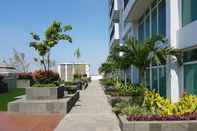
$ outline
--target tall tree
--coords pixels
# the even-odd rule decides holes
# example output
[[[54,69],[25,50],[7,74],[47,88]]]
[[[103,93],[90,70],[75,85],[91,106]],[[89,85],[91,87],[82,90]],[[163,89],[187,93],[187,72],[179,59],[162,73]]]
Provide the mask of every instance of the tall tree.
[[[76,63],[75,67],[76,71],[76,74],[79,75],[82,73],[80,72],[79,71],[80,67],[79,60],[81,56],[81,53],[79,48],[75,49],[74,53],[74,57],[76,57]]]
[[[74,58],[75,56],[78,62],[81,56],[81,53],[79,48],[78,48],[76,50],[75,48],[74,54]]]
[[[30,42],[30,47],[33,47],[38,53],[41,58],[41,61],[40,61],[43,66],[45,71],[50,69],[50,53],[51,49],[55,46],[62,40],[66,42],[72,43],[72,38],[66,33],[71,30],[72,30],[72,27],[69,25],[63,25],[59,22],[58,21],[54,21],[46,30],[44,35],[44,39],[41,40],[39,36],[35,33],[30,33],[32,37],[32,42]],[[47,59],[47,61],[44,60]]]

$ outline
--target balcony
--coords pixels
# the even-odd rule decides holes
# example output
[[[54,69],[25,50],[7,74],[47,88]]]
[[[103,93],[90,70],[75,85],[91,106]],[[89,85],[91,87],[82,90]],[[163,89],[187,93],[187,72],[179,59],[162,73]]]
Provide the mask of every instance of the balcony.
[[[118,23],[114,23],[114,24],[111,30],[110,31],[110,35],[109,39],[110,37],[109,41],[109,45],[110,47],[116,43],[119,43],[120,38],[119,31],[119,24]]]
[[[119,4],[118,1],[120,0],[112,0],[112,3],[111,4],[109,16],[112,22],[116,23],[119,22],[120,14]]]

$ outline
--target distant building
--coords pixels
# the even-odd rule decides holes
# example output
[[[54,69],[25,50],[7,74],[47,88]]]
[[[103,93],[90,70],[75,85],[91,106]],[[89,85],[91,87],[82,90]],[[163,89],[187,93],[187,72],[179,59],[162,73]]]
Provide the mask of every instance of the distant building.
[[[4,79],[3,79],[5,83],[7,83],[9,89],[16,88],[16,69],[13,67],[8,65],[2,64],[0,64],[0,75],[4,76]]]
[[[88,78],[90,75],[90,65],[85,63],[62,63],[58,65],[58,72],[60,76],[61,80],[68,81],[72,81],[74,77],[75,74],[85,75],[86,74]]]

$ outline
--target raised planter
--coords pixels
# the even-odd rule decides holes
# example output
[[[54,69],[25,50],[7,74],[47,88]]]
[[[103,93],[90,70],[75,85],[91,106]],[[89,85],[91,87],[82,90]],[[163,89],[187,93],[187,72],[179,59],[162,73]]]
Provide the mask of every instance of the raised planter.
[[[26,99],[29,100],[52,100],[60,98],[63,98],[64,96],[64,87],[55,87],[51,88],[47,87],[29,87],[31,88],[26,88]]]
[[[18,79],[17,82],[17,88],[29,88],[30,86],[30,80],[24,79]]]
[[[75,104],[79,98],[79,92],[74,93],[76,94],[69,95],[66,97],[61,99],[49,100],[27,100],[25,97],[17,100],[15,101],[10,102],[8,105],[8,112],[22,113],[27,114],[31,114],[36,115],[45,114],[58,113],[64,115],[66,115],[72,108]]]
[[[120,128],[121,126],[122,131],[197,131],[197,121],[129,121],[123,116],[119,116],[120,124]]]

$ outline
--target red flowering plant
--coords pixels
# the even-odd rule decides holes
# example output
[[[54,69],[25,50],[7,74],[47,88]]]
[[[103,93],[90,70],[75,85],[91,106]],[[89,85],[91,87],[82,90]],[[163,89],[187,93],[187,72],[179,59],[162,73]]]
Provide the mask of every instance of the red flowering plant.
[[[59,80],[59,74],[50,70],[48,71],[38,70],[34,72],[33,73],[33,80],[37,83],[42,84],[46,84],[57,83]]]

